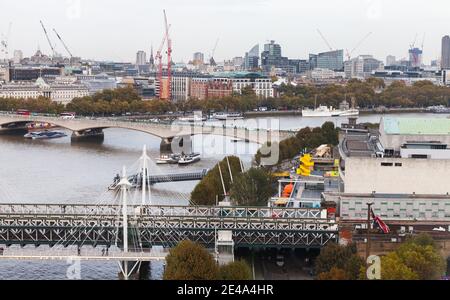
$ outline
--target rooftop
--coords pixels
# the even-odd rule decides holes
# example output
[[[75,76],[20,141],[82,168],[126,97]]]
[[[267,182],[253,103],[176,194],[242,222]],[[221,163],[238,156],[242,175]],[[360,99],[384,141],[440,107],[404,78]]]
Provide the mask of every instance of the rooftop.
[[[384,132],[389,135],[450,135],[450,119],[439,119],[407,118],[394,118],[386,117],[388,118],[383,118]]]

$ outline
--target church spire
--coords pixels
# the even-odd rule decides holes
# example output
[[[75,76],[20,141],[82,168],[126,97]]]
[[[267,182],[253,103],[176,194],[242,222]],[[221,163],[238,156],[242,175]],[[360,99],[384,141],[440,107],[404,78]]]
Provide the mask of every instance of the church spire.
[[[153,47],[153,43],[151,46],[151,51],[150,59],[149,61],[151,69],[153,66],[154,68],[154,62]]]

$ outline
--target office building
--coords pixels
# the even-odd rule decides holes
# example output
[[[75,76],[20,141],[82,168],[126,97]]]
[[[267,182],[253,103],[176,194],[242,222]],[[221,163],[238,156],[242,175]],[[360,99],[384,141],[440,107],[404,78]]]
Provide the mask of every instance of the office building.
[[[396,57],[391,55],[389,55],[388,57],[387,55],[386,62],[386,66],[391,66],[396,65]]]
[[[22,81],[35,81],[40,77],[44,78],[48,76],[61,76],[64,69],[57,67],[18,67],[14,66],[9,68],[9,80],[17,82]]]
[[[261,66],[264,72],[271,72],[274,68],[286,69],[289,65],[289,61],[287,57],[282,57],[281,45],[277,44],[273,40],[268,44],[264,44],[264,50],[261,55]]]
[[[14,52],[13,59],[13,63],[16,64],[21,64],[21,62],[23,59],[23,52],[20,50],[15,50]]]
[[[136,55],[136,65],[138,66],[142,66],[147,64],[146,52],[144,51],[138,51]]]
[[[245,54],[244,63],[244,69],[247,71],[254,71],[258,69],[259,67],[260,52],[259,51],[259,44],[257,45],[255,45],[250,51]]]
[[[446,70],[450,69],[450,36],[446,35],[448,36],[443,37],[442,40],[442,48],[441,67],[442,69]]]
[[[196,65],[203,65],[204,63],[204,54],[200,52],[196,52],[195,54],[194,52],[193,59],[193,64]]]
[[[352,78],[363,79],[367,78],[371,76],[373,71],[380,71],[384,70],[384,63],[374,58],[370,55],[362,55],[347,61],[344,64],[344,70],[346,77],[350,79]]]
[[[334,50],[336,51],[332,51],[320,53],[316,55],[310,55],[310,61],[312,60],[311,64],[314,68],[327,69],[335,71],[343,71],[344,67],[344,51],[342,50]]]

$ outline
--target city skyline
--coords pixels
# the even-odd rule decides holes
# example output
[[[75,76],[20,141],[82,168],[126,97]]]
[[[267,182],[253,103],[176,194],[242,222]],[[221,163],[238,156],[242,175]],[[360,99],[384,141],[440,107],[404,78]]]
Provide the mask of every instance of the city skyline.
[[[119,1],[96,1],[74,0],[63,1],[49,0],[27,3],[27,11],[23,10],[24,1],[4,0],[0,5],[0,33],[7,34],[9,22],[13,21],[10,39],[9,55],[12,59],[14,50],[22,50],[25,57],[35,53],[38,47],[48,55],[51,51],[39,22],[43,21],[58,52],[67,54],[52,30],[56,28],[75,56],[91,59],[135,62],[137,50],[144,50],[149,57],[151,44],[157,50],[163,35],[163,9],[167,10],[174,47],[173,55],[176,62],[192,60],[193,52],[203,52],[207,61],[216,41],[220,37],[215,57],[216,61],[243,56],[258,42],[261,46],[269,40],[274,40],[281,45],[284,57],[307,59],[309,53],[324,52],[330,50],[316,30],[321,30],[334,49],[353,49],[368,32],[374,32],[352,55],[369,54],[384,61],[387,55],[394,55],[399,59],[408,57],[408,49],[417,34],[416,45],[420,47],[425,33],[424,63],[440,58],[442,37],[449,34],[442,25],[446,17],[446,5],[450,10],[450,4],[440,3],[441,9],[433,10],[432,5],[424,6],[425,1],[415,0],[411,1],[359,0],[334,1],[322,0],[311,3],[289,0],[275,1],[271,0],[223,1],[192,0],[188,2],[179,0],[146,2],[130,0],[126,7]],[[409,17],[401,18],[407,4]],[[107,7],[109,14],[103,14]],[[85,41],[95,41],[94,45]],[[425,16],[428,22],[422,22]]]

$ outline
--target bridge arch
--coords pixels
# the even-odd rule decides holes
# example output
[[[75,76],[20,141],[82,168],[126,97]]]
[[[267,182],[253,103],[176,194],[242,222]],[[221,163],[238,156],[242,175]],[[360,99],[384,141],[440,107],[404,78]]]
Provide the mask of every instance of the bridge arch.
[[[263,130],[250,130],[246,128],[215,127],[205,126],[183,125],[176,125],[172,126],[168,125],[152,124],[133,122],[126,122],[106,120],[79,119],[73,120],[67,120],[51,117],[0,116],[0,127],[4,129],[13,124],[18,126],[12,128],[21,129],[25,129],[26,125],[30,123],[49,123],[54,125],[71,131],[76,135],[81,136],[83,132],[94,130],[102,131],[106,129],[116,128],[136,131],[145,133],[161,139],[166,142],[172,142],[173,139],[179,137],[202,135],[225,136],[231,138],[235,138],[262,145],[271,140],[276,141],[289,137],[289,134],[284,134],[277,136],[273,140],[272,132]]]

